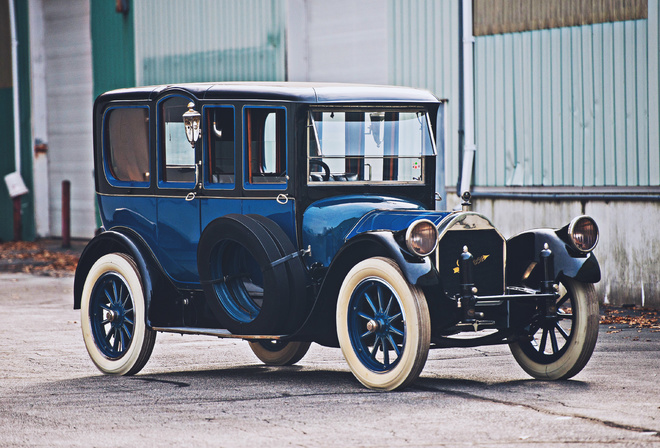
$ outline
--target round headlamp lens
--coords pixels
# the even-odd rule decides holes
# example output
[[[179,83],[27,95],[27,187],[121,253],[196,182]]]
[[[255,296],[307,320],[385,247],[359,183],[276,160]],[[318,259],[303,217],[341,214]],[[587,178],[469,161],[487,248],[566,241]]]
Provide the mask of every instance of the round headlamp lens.
[[[435,250],[438,240],[438,231],[435,225],[430,220],[419,220],[412,224],[408,229],[406,237],[406,243],[410,251],[419,256],[427,256]]]
[[[594,249],[598,241],[599,233],[597,225],[593,219],[589,217],[584,216],[574,219],[569,227],[569,235],[574,247],[581,252],[589,252]]]

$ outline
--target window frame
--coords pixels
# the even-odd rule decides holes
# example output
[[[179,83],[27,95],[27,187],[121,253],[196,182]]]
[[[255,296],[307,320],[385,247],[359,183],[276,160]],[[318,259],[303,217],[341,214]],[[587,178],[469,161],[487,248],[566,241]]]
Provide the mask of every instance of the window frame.
[[[184,98],[189,102],[197,103],[196,99],[180,93],[176,93],[165,96],[157,101],[156,108],[156,148],[157,184],[160,189],[182,189],[191,190],[195,189],[195,178],[191,182],[183,181],[168,181],[164,178],[165,158],[165,145],[163,141],[164,123],[164,119],[162,111],[162,103],[173,98],[178,97]],[[198,157],[198,145],[196,144],[194,150],[191,145],[191,151],[194,151],[194,156],[193,158],[196,164]],[[195,168],[195,163],[193,166],[193,171]]]
[[[103,171],[105,177],[108,184],[114,187],[148,189],[151,185],[152,176],[151,167],[152,158],[151,149],[151,135],[149,123],[151,122],[151,111],[148,105],[113,105],[105,109],[103,113],[102,124],[102,149]],[[116,178],[112,172],[110,159],[111,155],[109,128],[109,117],[111,112],[118,109],[137,109],[135,108],[147,109],[147,122],[146,126],[147,134],[147,151],[149,180],[145,181],[127,181]]]
[[[238,145],[237,132],[236,107],[230,104],[214,104],[203,105],[202,110],[202,123],[206,123],[209,111],[209,109],[231,109],[233,118],[233,133],[234,137],[233,148],[233,157],[234,181],[230,183],[213,183],[210,178],[210,169],[212,168],[213,162],[210,157],[209,138],[211,131],[208,126],[204,127],[202,135],[203,142],[202,149],[203,183],[204,189],[213,190],[235,190],[238,178],[237,161],[238,157],[237,150]]]
[[[242,118],[243,132],[242,157],[243,161],[243,186],[244,190],[272,190],[283,191],[287,190],[290,182],[289,157],[289,148],[288,111],[286,106],[280,105],[245,105],[243,108]],[[248,137],[247,114],[249,109],[260,109],[283,110],[284,115],[282,129],[284,133],[283,141],[284,147],[284,152],[283,159],[285,163],[285,171],[284,182],[279,183],[258,183],[250,182],[250,171],[248,149]]]

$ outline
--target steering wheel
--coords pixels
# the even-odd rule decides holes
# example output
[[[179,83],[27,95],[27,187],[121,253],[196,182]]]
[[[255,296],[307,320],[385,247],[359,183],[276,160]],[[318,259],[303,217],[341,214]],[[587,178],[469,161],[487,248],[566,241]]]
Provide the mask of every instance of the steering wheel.
[[[323,170],[324,171],[323,178],[322,176],[323,181],[329,181],[330,177],[330,170],[328,165],[324,162],[320,160],[315,159],[311,159],[309,160],[310,168],[310,173],[311,171],[311,167],[312,165],[316,165],[320,166]]]

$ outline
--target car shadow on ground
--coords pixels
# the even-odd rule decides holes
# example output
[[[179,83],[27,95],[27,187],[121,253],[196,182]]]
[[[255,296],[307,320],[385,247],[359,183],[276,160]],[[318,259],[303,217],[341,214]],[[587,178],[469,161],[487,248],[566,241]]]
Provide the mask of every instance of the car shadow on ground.
[[[171,398],[177,395],[222,401],[234,401],[327,395],[336,396],[351,394],[378,394],[382,392],[368,389],[360,384],[349,371],[322,369],[298,366],[275,367],[260,365],[157,373],[147,373],[130,376],[95,375],[73,379],[44,383],[29,388],[31,393],[37,393],[43,396],[65,394],[76,394],[94,400],[101,394],[111,394],[119,397],[134,394],[147,394]],[[558,392],[584,391],[590,387],[589,383],[574,380],[554,382],[547,382],[532,379],[494,382],[455,378],[436,378],[422,377],[406,389],[395,394],[447,394],[468,399],[493,400],[484,397],[484,392],[504,392],[524,394],[538,392],[539,388],[551,388]]]

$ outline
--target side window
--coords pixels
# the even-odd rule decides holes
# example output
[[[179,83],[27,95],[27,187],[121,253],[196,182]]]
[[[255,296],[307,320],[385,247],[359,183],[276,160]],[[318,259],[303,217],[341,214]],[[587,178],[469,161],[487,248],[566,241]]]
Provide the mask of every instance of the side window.
[[[190,101],[187,97],[175,96],[162,101],[159,106],[160,122],[160,149],[161,153],[160,166],[161,181],[168,182],[178,182],[195,183],[195,153],[187,139],[183,122],[183,114],[188,110],[187,105]]]
[[[286,156],[286,113],[284,108],[267,108],[247,107],[245,111],[245,128],[246,140],[245,144],[247,180],[247,184],[286,184],[287,179]]]
[[[112,185],[148,186],[150,178],[149,167],[149,120],[148,107],[120,107],[108,110],[104,122],[105,166],[106,176]]]
[[[212,184],[226,184],[233,185],[235,180],[235,145],[234,108],[227,106],[211,107],[205,107],[206,119],[207,148],[208,172],[207,181]]]

